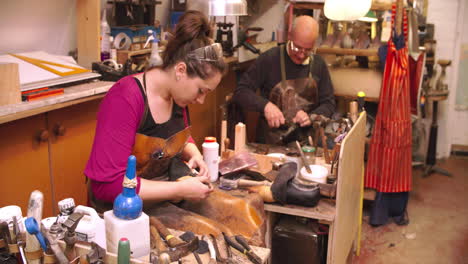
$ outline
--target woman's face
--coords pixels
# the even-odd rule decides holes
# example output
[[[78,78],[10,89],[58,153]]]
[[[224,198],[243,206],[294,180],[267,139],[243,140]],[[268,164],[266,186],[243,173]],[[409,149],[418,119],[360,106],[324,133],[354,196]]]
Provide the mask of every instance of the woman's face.
[[[203,104],[206,96],[209,92],[214,91],[220,82],[223,75],[217,71],[214,75],[204,80],[199,77],[195,77],[189,78],[186,74],[179,79],[176,83],[174,91],[172,95],[174,99],[175,103],[181,107],[185,107],[190,104]]]

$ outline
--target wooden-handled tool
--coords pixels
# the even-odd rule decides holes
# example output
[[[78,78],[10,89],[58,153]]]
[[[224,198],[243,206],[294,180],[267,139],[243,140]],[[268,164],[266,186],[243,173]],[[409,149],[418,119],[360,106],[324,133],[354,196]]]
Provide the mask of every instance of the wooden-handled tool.
[[[305,168],[308,173],[312,173],[312,171],[310,167],[310,165],[305,157],[305,156],[302,150],[300,143],[297,141],[296,140],[296,145],[300,154],[302,160]]]
[[[155,217],[150,217],[150,224],[154,226],[158,231],[160,235],[164,238],[170,247],[174,247],[179,246],[186,243],[179,238],[175,236],[172,235],[169,230],[165,227],[163,223],[162,223]]]
[[[27,259],[29,264],[41,264],[42,253],[39,241],[37,239],[33,234],[26,233],[26,246],[24,250]],[[32,217],[38,222],[42,221],[43,200],[43,196],[42,192],[36,190],[31,193],[29,201],[27,213],[27,218]]]
[[[271,186],[271,182],[267,181],[258,181],[242,179],[233,180],[222,177],[220,179],[220,185],[219,187],[223,189],[235,189],[243,187],[260,186]]]

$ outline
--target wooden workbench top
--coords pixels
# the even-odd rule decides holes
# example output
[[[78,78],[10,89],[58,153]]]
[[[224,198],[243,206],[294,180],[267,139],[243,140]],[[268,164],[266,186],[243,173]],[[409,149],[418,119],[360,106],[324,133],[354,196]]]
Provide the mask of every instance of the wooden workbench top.
[[[22,102],[15,104],[0,106],[0,124],[39,114],[42,113],[89,101],[103,97],[114,83],[115,82],[97,81],[68,87],[64,89],[64,94],[52,97],[37,100],[29,102]]]

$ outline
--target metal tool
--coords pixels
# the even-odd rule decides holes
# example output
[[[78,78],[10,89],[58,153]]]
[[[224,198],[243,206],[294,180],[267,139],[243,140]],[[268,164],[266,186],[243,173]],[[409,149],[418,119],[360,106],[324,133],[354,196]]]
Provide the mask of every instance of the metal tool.
[[[166,252],[160,252],[160,258],[162,253],[167,253],[169,256],[171,261],[176,261],[192,252],[193,252],[197,249],[199,240],[197,237],[188,242],[183,241],[177,237],[173,236],[169,231],[158,219],[154,217],[150,217],[150,225],[155,227],[158,232],[160,236],[165,238],[166,241],[170,247]],[[154,238],[154,233],[153,236]]]
[[[212,242],[208,237],[204,236],[201,238],[208,243],[208,246],[210,254],[210,259],[209,264],[215,264],[217,263],[216,258],[217,260],[217,255],[216,251]]]
[[[225,178],[226,177],[221,177],[220,179],[220,183],[219,187],[222,189],[228,189],[228,190],[232,189],[236,189],[242,187],[261,186],[270,186],[272,182],[266,181],[258,181],[242,179],[233,180]]]
[[[77,212],[70,215],[67,219],[62,225],[66,227],[67,229],[64,236],[64,240],[66,244],[65,254],[67,257],[70,262],[76,258],[76,253],[74,247],[75,244],[77,240],[75,230],[78,225],[79,221],[83,218],[84,214],[80,213]]]
[[[296,140],[296,145],[299,153],[300,153],[301,158],[303,162],[303,164],[305,168],[308,173],[312,173],[312,171],[310,167],[310,165],[305,157],[305,156],[302,150],[300,143],[297,141]]]
[[[104,259],[106,255],[106,250],[94,242],[91,242],[91,250],[86,256],[87,262],[90,264],[104,264]]]
[[[240,238],[239,241],[237,238],[233,239],[228,236],[224,233],[223,234],[223,235],[228,245],[234,248],[243,254],[247,256],[247,257],[252,263],[257,264],[262,264],[262,262],[260,258],[254,253],[248,245],[245,239]],[[238,242],[241,241],[243,242]]]
[[[57,223],[54,223],[50,228],[48,232],[45,233],[47,239],[48,239],[50,247],[52,250],[55,256],[60,264],[67,264],[70,262],[69,261],[65,255],[61,248],[58,244],[58,240],[62,237],[63,237],[63,230],[59,227]]]

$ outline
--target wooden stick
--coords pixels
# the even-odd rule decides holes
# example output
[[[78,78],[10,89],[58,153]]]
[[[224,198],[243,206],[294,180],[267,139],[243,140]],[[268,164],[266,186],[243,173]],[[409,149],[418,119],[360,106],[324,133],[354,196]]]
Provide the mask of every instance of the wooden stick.
[[[29,201],[27,213],[27,217],[34,217],[37,222],[40,223],[42,219],[43,201],[43,195],[41,191],[36,190],[31,193]],[[32,253],[41,250],[39,242],[35,236],[26,232],[26,246],[24,251],[31,254]],[[28,263],[33,264],[41,264],[41,258],[37,259],[28,259]]]
[[[244,149],[245,151],[246,137],[246,128],[245,124],[239,122],[235,127],[235,143],[234,152],[237,153],[242,152]]]
[[[325,161],[328,164],[330,164],[330,158],[327,145],[327,138],[324,132],[324,128],[322,127],[320,127],[320,132],[322,141],[322,145]]]
[[[219,142],[223,143],[221,145],[221,155],[226,149],[226,147],[224,143],[226,138],[227,138],[227,122],[226,120],[222,120],[221,125],[221,141]]]
[[[350,119],[352,120],[353,124],[357,121],[358,117],[358,103],[356,101],[352,101],[351,103],[350,101],[349,107]]]

